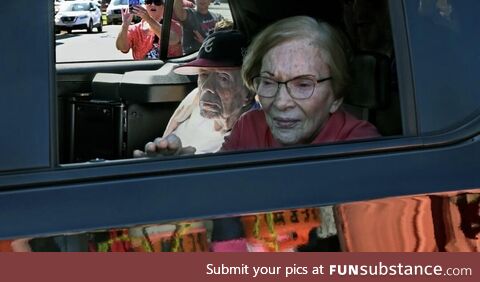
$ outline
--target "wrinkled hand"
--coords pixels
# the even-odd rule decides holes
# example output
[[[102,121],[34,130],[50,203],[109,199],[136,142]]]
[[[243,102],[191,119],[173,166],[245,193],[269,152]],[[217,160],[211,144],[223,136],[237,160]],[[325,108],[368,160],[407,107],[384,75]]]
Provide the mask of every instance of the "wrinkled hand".
[[[194,38],[194,39],[200,43],[203,43],[204,39],[204,38],[197,30],[193,30]]]
[[[195,153],[196,149],[190,146],[186,147],[182,147],[182,144],[180,138],[174,134],[171,134],[162,138],[158,137],[152,142],[148,142],[145,146],[145,151],[136,150],[132,153],[135,158],[142,157],[168,156],[191,155]]]
[[[134,14],[130,13],[129,8],[122,8],[121,11],[122,18],[122,22],[125,24],[130,25],[131,21],[132,21],[133,15]]]

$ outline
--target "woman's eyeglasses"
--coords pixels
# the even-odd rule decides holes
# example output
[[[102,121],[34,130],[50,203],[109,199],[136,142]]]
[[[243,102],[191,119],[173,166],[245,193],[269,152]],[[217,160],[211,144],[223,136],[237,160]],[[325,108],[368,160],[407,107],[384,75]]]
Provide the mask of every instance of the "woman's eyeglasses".
[[[315,89],[316,84],[332,79],[332,77],[328,77],[317,80],[313,78],[307,77],[299,77],[283,82],[277,81],[273,79],[260,76],[256,76],[253,80],[254,87],[258,95],[265,98],[273,98],[277,93],[281,84],[285,84],[288,92],[291,97],[295,99],[307,99],[311,97]]]
[[[163,0],[145,0],[145,4],[152,4],[152,3],[157,6],[159,6],[163,5]]]

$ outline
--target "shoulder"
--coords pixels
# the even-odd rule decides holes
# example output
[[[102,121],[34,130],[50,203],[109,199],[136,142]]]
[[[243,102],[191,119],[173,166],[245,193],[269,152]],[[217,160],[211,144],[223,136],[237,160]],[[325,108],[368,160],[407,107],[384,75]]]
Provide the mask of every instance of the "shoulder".
[[[267,124],[266,123],[265,119],[265,115],[262,109],[251,109],[242,115],[236,123],[236,125],[240,123],[244,125],[251,125],[249,124],[255,125],[256,123],[260,123],[259,126],[263,123]]]
[[[258,137],[264,136],[266,131],[269,131],[268,125],[265,118],[265,112],[261,109],[252,109],[241,116],[234,125],[232,130],[232,134],[240,135],[238,137],[242,139],[249,138],[253,138],[253,136]]]
[[[379,137],[380,135],[378,131],[374,125],[367,121],[358,119],[349,113],[344,111],[339,111],[335,113],[336,117],[336,120],[342,123],[341,130],[338,137],[339,139],[343,140],[362,139]]]
[[[143,19],[141,22],[131,25],[128,28],[128,32],[135,32],[141,29],[142,29],[143,23]]]
[[[264,137],[265,133],[268,129],[268,126],[266,122],[264,113],[262,109],[258,110],[251,110],[243,114],[237,121],[233,127],[229,136],[225,138],[225,141],[222,147],[222,151],[229,151],[243,149],[252,149],[262,147],[264,143],[262,137]]]

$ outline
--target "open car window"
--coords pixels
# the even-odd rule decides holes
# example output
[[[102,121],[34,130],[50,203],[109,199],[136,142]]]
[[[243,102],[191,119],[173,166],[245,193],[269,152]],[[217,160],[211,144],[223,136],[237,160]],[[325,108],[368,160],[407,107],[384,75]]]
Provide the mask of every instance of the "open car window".
[[[121,51],[116,46],[117,39],[122,29],[122,10],[126,11],[129,6],[129,0],[110,0],[81,1],[55,1],[55,47],[57,63],[108,61],[140,60],[159,59],[161,41],[143,20],[139,15],[133,15],[129,25],[132,33],[128,40],[131,48]],[[171,36],[167,58],[180,57],[198,50],[202,40],[198,35],[194,40],[192,22],[201,27],[205,30],[200,32],[204,38],[215,29],[215,23],[223,19],[229,23],[233,23],[228,1],[216,1],[208,6],[208,12],[215,17],[199,21],[198,16],[194,18],[196,9],[195,0],[183,0],[182,5],[193,12],[191,17],[183,22],[172,12],[173,21],[170,25]],[[140,5],[150,11],[151,15],[163,22],[163,11],[166,4],[165,0],[152,3],[147,5],[144,0],[139,0]],[[146,51],[146,45],[151,48]],[[153,54],[147,54],[152,50]],[[149,43],[140,43],[145,41]]]
[[[217,80],[230,79],[228,87],[234,88],[241,84],[240,71],[227,70],[222,73],[210,74],[204,71],[198,78],[194,73],[175,73],[178,68],[195,58],[188,56],[184,59],[178,58],[152,71],[136,70],[120,73],[92,73],[93,78],[87,87],[74,91],[62,82],[62,98],[59,103],[60,113],[59,159],[61,164],[106,161],[133,158],[135,150],[145,151],[145,144],[172,133],[183,139],[183,145],[197,148],[196,153],[212,153],[221,149],[225,137],[229,138],[230,132],[240,115],[230,104],[224,105],[224,96],[240,92],[217,90],[205,95],[203,83],[215,75]],[[327,18],[323,12],[315,18],[329,24],[338,31],[344,43],[350,78],[344,92],[343,102],[337,111],[348,113],[348,119],[352,118],[374,125],[377,130],[361,135],[366,139],[388,136],[399,137],[405,133],[401,111],[401,100],[398,85],[393,38],[387,1],[382,1],[372,10],[368,1],[341,1],[336,5],[324,8],[332,11]],[[224,15],[217,18],[216,26],[208,19],[209,32],[243,28],[247,43],[241,48],[244,57],[249,44],[255,37],[253,31],[257,33],[282,17],[272,19],[268,22],[252,21],[256,16],[244,19],[243,25],[233,23],[229,4],[222,1],[212,1],[207,7],[211,13]],[[112,20],[112,25],[103,26],[101,34],[67,33],[63,32],[57,36],[57,60],[65,54],[80,59],[83,55],[67,50],[59,37],[66,36],[70,40],[85,39],[85,44],[92,44],[91,36],[99,36],[98,41],[110,43],[95,45],[111,48],[107,53],[122,56],[132,56],[132,47],[126,55],[115,49],[121,27]],[[183,22],[173,6],[171,28],[179,24],[183,33],[191,31],[189,21],[199,16],[194,13],[204,1],[200,1],[192,8],[183,0],[184,12]],[[263,99],[257,92],[264,88],[257,88],[243,91],[248,99],[248,104],[240,101],[235,104],[256,111],[259,118],[269,102],[269,98]],[[310,83],[308,94],[316,93],[326,85],[334,85],[338,79],[317,83],[310,77],[290,81],[286,86],[290,92],[293,87],[296,94],[304,86],[304,82]],[[262,126],[298,127],[300,134],[312,129],[303,129],[310,126],[299,121],[297,116],[288,120],[268,122]],[[240,146],[225,151],[250,150],[279,147],[276,137],[271,137],[261,146]],[[318,109],[309,109],[310,101],[304,100],[298,114],[316,122],[315,114]],[[224,121],[214,112],[227,109],[238,114],[228,120],[228,126],[222,128]],[[133,43],[138,33],[132,31],[131,35],[123,34]],[[183,36],[180,54],[186,54],[185,41]],[[322,143],[331,143],[345,140],[334,138]],[[231,44],[219,51],[228,54],[226,50],[234,48]],[[205,112],[201,106],[209,104],[210,110]],[[262,13],[266,7],[260,6],[257,13]],[[342,122],[345,116],[338,116],[338,123]],[[238,137],[234,130],[230,139]],[[212,49],[210,40],[205,49]],[[144,7],[156,6],[154,1]],[[238,7],[238,13],[248,8]],[[276,77],[271,77],[271,81],[281,81]],[[87,51],[86,56],[96,52]],[[117,2],[112,2],[108,7],[112,7]],[[365,18],[374,20],[365,23]],[[297,145],[304,145],[301,139]],[[129,28],[137,24],[132,22]],[[282,85],[276,84],[279,90]]]

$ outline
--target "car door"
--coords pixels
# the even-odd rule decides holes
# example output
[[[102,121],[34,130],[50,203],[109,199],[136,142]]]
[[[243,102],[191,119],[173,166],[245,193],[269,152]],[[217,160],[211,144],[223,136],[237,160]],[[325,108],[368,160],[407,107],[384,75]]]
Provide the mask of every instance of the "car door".
[[[474,35],[479,22],[475,14],[479,1],[465,0],[440,9],[431,0],[426,7],[413,1],[389,1],[396,62],[392,66],[396,72],[400,98],[402,133],[375,140],[316,146],[309,146],[176,158],[132,160],[63,164],[58,161],[58,130],[57,95],[92,92],[92,80],[97,73],[120,74],[135,70],[156,70],[165,64],[161,61],[141,61],[55,62],[55,46],[58,42],[52,41],[53,27],[49,26],[53,12],[53,1],[19,1],[5,2],[9,11],[31,11],[33,17],[25,17],[26,39],[16,36],[15,31],[5,30],[12,44],[0,46],[7,71],[0,79],[4,94],[0,96],[2,130],[7,138],[1,138],[0,185],[0,237],[7,239],[128,227],[143,224],[174,222],[280,210],[360,202],[364,209],[354,210],[350,215],[368,215],[367,221],[382,226],[402,227],[404,218],[404,204],[408,206],[409,215],[428,223],[430,238],[439,246],[448,246],[446,224],[464,238],[458,222],[469,223],[472,209],[462,210],[461,202],[478,204],[477,197],[463,194],[480,193],[479,163],[476,158],[480,153],[478,98],[475,91],[480,88],[478,77],[478,40]],[[232,1],[233,15],[239,28],[251,37],[267,24],[285,16],[285,6],[292,1]],[[380,211],[361,214],[370,207],[385,207],[393,197],[408,197],[392,202],[396,217]],[[313,9],[309,6],[295,5],[288,13],[323,12],[329,17],[331,10]],[[368,228],[363,228],[364,237],[349,233],[349,238],[379,238]],[[350,216],[347,209],[339,209],[343,218]],[[434,210],[439,224],[431,225]],[[456,215],[455,224],[450,224],[449,214]],[[16,12],[5,15],[13,22]],[[342,229],[349,231],[348,227],[345,220]],[[412,245],[419,245],[423,241],[414,241]],[[36,56],[22,56],[30,52]],[[39,48],[31,50],[32,43]]]
[[[100,8],[98,4],[93,3],[93,7],[95,8],[94,14],[95,14],[94,24],[97,25],[101,24],[102,18],[101,12]]]

